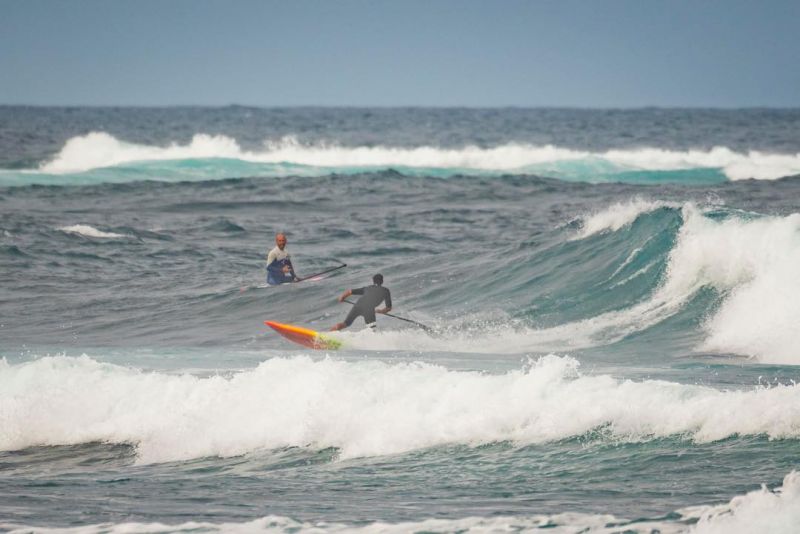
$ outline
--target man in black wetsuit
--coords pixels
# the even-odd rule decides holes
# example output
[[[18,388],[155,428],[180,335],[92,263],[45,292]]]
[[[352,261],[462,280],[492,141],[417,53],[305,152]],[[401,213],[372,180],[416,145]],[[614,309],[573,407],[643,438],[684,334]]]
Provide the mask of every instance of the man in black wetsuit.
[[[355,289],[348,289],[337,299],[342,302],[351,295],[362,295],[354,305],[343,322],[336,324],[330,331],[340,330],[350,326],[357,316],[362,316],[369,327],[374,327],[376,320],[376,313],[384,314],[389,312],[392,306],[391,299],[391,295],[389,289],[382,287],[383,277],[381,274],[377,274],[373,276],[373,285]],[[379,310],[374,309],[380,304],[385,301],[385,307]]]

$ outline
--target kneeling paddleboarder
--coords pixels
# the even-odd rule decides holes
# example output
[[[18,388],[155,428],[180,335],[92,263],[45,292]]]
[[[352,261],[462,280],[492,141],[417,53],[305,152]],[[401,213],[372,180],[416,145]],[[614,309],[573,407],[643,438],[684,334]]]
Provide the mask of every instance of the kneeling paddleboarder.
[[[267,284],[272,285],[277,285],[285,283],[301,281],[295,273],[288,251],[285,249],[287,242],[286,234],[282,233],[277,233],[275,238],[276,246],[267,254]]]
[[[330,331],[336,331],[349,327],[358,316],[362,316],[369,327],[374,327],[376,320],[376,313],[386,314],[392,309],[391,296],[389,289],[382,286],[383,282],[383,277],[380,273],[373,276],[373,285],[355,289],[348,289],[337,299],[342,302],[351,295],[361,295],[361,296],[350,311],[344,321],[337,324]],[[385,302],[385,307],[379,310],[375,309],[381,302]]]

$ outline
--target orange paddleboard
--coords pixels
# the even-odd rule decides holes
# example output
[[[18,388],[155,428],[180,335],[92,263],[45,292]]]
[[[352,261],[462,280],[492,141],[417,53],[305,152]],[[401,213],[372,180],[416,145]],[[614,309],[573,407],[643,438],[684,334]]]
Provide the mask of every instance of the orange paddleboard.
[[[342,343],[338,340],[310,329],[297,326],[270,321],[265,321],[266,325],[272,328],[281,335],[289,340],[299,344],[313,349],[328,350],[335,350],[341,348]]]

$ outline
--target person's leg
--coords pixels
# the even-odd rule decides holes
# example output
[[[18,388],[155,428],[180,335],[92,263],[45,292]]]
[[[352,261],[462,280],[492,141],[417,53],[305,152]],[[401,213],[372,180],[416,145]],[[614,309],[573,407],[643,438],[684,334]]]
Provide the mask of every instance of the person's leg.
[[[376,315],[374,309],[370,309],[365,311],[362,315],[364,318],[366,324],[370,329],[374,329],[376,326]]]
[[[330,331],[337,331],[349,327],[352,323],[361,313],[356,307],[353,307],[348,314],[344,321],[336,324]]]

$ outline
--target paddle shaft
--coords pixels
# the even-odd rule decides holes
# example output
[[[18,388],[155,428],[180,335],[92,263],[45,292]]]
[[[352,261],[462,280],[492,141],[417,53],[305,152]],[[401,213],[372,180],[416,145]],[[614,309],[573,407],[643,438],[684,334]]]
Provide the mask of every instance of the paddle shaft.
[[[433,331],[433,329],[423,324],[413,320],[388,313],[384,313],[384,315],[417,325],[427,331]],[[356,303],[346,299],[342,301],[355,306]]]
[[[318,276],[332,272],[345,267],[348,265],[346,264],[342,264],[342,265],[325,270],[317,273],[300,278],[298,278],[297,282],[303,281]]]

